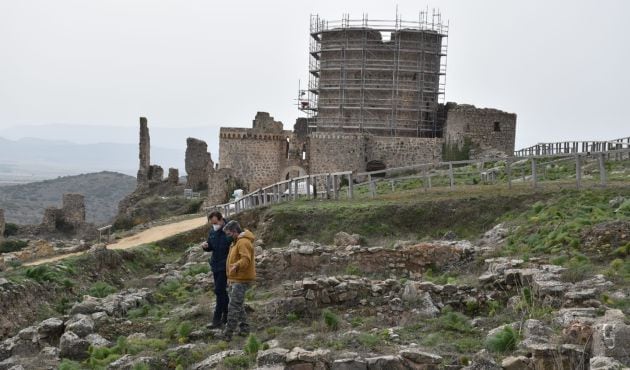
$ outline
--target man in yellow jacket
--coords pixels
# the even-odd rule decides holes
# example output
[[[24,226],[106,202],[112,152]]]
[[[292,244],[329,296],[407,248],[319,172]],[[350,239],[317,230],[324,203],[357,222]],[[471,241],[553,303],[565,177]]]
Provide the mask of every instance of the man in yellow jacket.
[[[255,237],[253,233],[247,229],[243,230],[238,222],[234,221],[230,221],[224,226],[223,230],[227,237],[231,237],[233,241],[230,246],[226,264],[227,276],[229,287],[229,300],[228,315],[226,327],[223,333],[223,338],[227,341],[231,340],[233,334],[238,325],[238,335],[247,336],[250,330],[247,320],[246,313],[244,307],[245,293],[251,287],[254,282],[256,277],[255,262],[255,256],[253,244]]]

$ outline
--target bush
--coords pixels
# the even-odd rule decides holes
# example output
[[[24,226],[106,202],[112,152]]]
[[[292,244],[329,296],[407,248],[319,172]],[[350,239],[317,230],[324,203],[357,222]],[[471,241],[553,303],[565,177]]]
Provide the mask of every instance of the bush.
[[[17,233],[19,229],[18,225],[11,223],[7,223],[5,224],[4,237],[9,237],[17,234]]]
[[[567,282],[571,282],[575,283],[583,280],[589,276],[593,270],[593,267],[588,257],[581,255],[576,255],[570,259],[566,266],[567,270],[562,273],[562,279]]]
[[[326,309],[322,311],[322,317],[324,322],[328,328],[328,329],[333,330],[333,331],[338,329],[339,327],[340,320],[338,316],[334,313],[328,309]]]
[[[185,273],[185,275],[190,276],[195,276],[199,274],[208,274],[210,270],[209,265],[206,263],[202,264],[198,264],[190,267]]]
[[[177,329],[177,333],[179,337],[178,340],[181,342],[186,342],[193,328],[192,324],[188,321],[182,321],[184,322],[180,323]]]
[[[518,341],[518,335],[514,329],[510,326],[506,326],[494,335],[488,338],[485,343],[486,348],[491,351],[494,352],[504,353],[515,349]]]
[[[45,265],[41,265],[39,266],[33,267],[26,269],[25,273],[26,277],[27,277],[41,283],[44,282],[54,282],[59,281],[60,277],[58,273],[50,268],[49,266]]]
[[[240,356],[230,356],[226,357],[223,361],[224,366],[230,369],[245,369],[249,368],[250,364],[250,357],[246,355],[242,355]]]
[[[28,242],[20,240],[7,240],[0,243],[0,253],[6,253],[11,252],[18,251],[24,248],[28,245]]]
[[[116,288],[106,283],[106,282],[99,281],[95,283],[88,289],[88,295],[98,298],[103,298],[111,294],[116,292],[117,290]]]
[[[256,355],[260,349],[261,345],[257,338],[252,334],[250,334],[247,339],[244,350],[245,352],[246,353],[252,356]]]

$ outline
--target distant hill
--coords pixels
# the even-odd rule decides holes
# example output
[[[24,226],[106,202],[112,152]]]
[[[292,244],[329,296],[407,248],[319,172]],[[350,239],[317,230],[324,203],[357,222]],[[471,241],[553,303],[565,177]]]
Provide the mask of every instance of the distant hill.
[[[75,175],[97,171],[113,171],[135,176],[138,166],[138,144],[103,143],[81,144],[59,140],[28,138],[16,140],[9,140],[0,137],[0,183],[21,183],[53,178],[60,176]],[[184,161],[185,151],[151,146],[151,163],[161,165],[167,173],[169,167],[175,167],[180,169],[180,173],[184,172]]]
[[[86,221],[100,224],[108,222],[116,215],[119,201],[134,190],[136,185],[136,179],[130,176],[113,172],[99,172],[58,178],[44,181],[18,185],[0,187],[0,208],[4,209],[7,222],[22,224],[37,224],[41,222],[44,209],[51,206],[61,207],[63,193],[80,193],[86,196]]]

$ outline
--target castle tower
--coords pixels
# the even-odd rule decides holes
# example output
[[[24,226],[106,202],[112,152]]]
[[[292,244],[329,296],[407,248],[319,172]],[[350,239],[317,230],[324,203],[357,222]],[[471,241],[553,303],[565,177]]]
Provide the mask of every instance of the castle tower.
[[[404,21],[398,18],[391,21],[369,21],[366,14],[362,19],[352,20],[347,14],[341,21],[326,21],[317,16],[311,16],[310,34],[311,38],[308,90],[300,94],[307,98],[300,100],[300,108],[309,114],[309,131],[326,132],[367,133],[383,136],[442,137],[442,129],[438,114],[438,104],[443,102],[445,77],[448,25],[442,22],[441,15],[435,11],[431,14],[422,11],[416,21]]]

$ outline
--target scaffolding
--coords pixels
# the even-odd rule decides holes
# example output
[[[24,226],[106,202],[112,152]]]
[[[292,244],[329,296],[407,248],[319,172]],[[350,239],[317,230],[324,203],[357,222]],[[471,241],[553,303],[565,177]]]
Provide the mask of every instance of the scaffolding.
[[[439,116],[440,106],[444,101],[446,74],[448,22],[443,22],[439,11],[433,10],[430,14],[428,10],[420,12],[417,21],[403,21],[397,13],[395,20],[369,20],[366,13],[358,20],[351,19],[347,13],[339,21],[327,21],[314,14],[310,18],[309,75],[308,87],[299,91],[298,108],[307,114],[309,132],[318,131],[357,132],[388,136],[442,137],[442,123]]]

